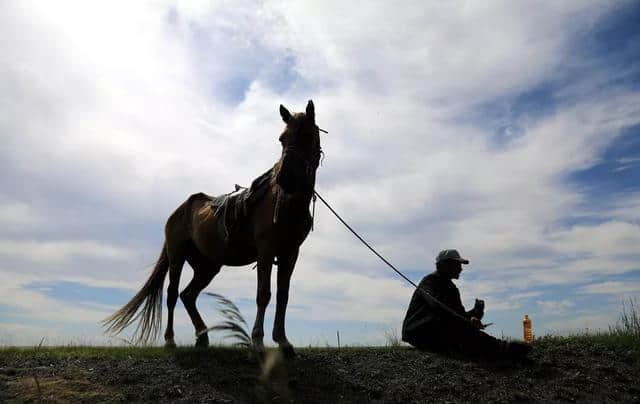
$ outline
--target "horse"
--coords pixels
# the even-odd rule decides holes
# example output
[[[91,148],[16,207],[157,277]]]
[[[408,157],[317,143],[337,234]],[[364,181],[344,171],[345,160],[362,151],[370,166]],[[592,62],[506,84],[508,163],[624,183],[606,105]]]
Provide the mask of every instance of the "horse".
[[[196,300],[201,291],[208,285],[223,266],[243,266],[257,262],[257,290],[256,295],[257,313],[251,334],[252,344],[257,352],[264,354],[264,314],[271,297],[270,279],[274,260],[277,267],[276,309],[272,337],[286,356],[294,356],[295,352],[285,333],[285,315],[289,296],[290,282],[300,248],[310,231],[313,221],[308,208],[314,195],[316,175],[322,153],[319,134],[320,128],[316,125],[314,103],[309,99],[304,113],[290,113],[282,104],[278,109],[286,127],[279,137],[282,149],[280,158],[267,173],[269,178],[262,195],[249,210],[244,219],[235,224],[232,232],[224,221],[225,217],[215,205],[220,199],[201,193],[193,194],[170,215],[165,226],[165,242],[153,270],[143,286],[129,302],[102,322],[106,333],[117,334],[138,320],[134,335],[138,343],[146,344],[157,339],[162,324],[162,296],[164,281],[168,272],[167,304],[168,314],[164,336],[166,348],[175,347],[173,323],[175,306],[179,295],[195,329],[197,347],[207,347],[209,343],[207,328],[196,307]],[[179,280],[185,261],[193,268],[193,278],[186,288],[178,295]]]

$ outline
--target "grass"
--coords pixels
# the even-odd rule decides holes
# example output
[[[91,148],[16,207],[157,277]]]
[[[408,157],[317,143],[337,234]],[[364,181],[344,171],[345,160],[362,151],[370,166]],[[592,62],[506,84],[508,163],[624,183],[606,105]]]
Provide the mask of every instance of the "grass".
[[[156,367],[172,369],[196,369],[205,382],[221,381],[215,386],[230,395],[264,401],[291,402],[296,395],[307,397],[325,397],[327,390],[342,394],[351,391],[352,396],[335,395],[336,401],[362,398],[362,390],[346,390],[337,380],[350,373],[360,374],[358,370],[348,366],[365,366],[362,374],[367,383],[358,381],[354,384],[372,394],[380,394],[377,377],[383,369],[395,369],[395,380],[406,380],[406,372],[411,373],[423,365],[426,372],[436,368],[439,375],[444,370],[454,379],[476,365],[454,363],[449,359],[430,356],[427,361],[413,349],[401,343],[397,333],[392,329],[385,331],[386,346],[378,347],[356,346],[296,348],[302,358],[289,367],[283,362],[278,348],[268,348],[264,359],[251,355],[246,323],[234,304],[220,296],[212,296],[217,300],[224,321],[210,330],[224,333],[235,346],[220,345],[205,349],[181,346],[171,350],[154,346],[116,346],[104,347],[73,345],[52,347],[39,344],[32,347],[0,347],[0,383],[7,387],[5,395],[0,390],[0,397],[29,402],[94,402],[129,401],[131,397],[142,397],[146,400],[155,400],[148,391],[144,392],[146,375]],[[590,384],[589,380],[611,377],[617,391],[623,392],[622,398],[631,398],[640,388],[620,384],[615,377],[634,378],[625,374],[612,375],[618,367],[634,372],[640,362],[640,303],[636,298],[624,302],[617,322],[606,330],[594,332],[587,330],[567,336],[548,335],[534,340],[541,369],[531,368],[534,374],[542,369],[560,382],[573,381],[572,393]],[[110,384],[88,367],[107,362],[101,371],[114,372],[135,368],[134,376],[121,384]],[[255,396],[243,396],[243,391],[234,386],[246,382],[255,383]],[[566,386],[557,389],[549,384],[555,394],[567,394]],[[153,389],[169,394],[175,390],[163,389],[163,385],[154,385]],[[185,391],[184,379],[170,382]],[[613,363],[610,367],[595,365],[604,361]],[[508,397],[511,386],[499,390]],[[551,400],[559,399],[557,395],[548,395]],[[496,373],[493,379],[500,380],[500,374]],[[435,368],[428,366],[434,360]]]
[[[535,341],[535,345],[549,347],[563,345],[572,345],[589,346],[595,349],[626,349],[632,352],[637,356],[640,356],[640,304],[637,298],[631,298],[626,302],[622,302],[622,311],[615,325],[610,325],[607,331],[595,331],[585,330],[565,337],[554,335],[547,335],[540,338]]]
[[[53,360],[69,358],[86,359],[114,359],[118,360],[163,359],[175,359],[187,364],[197,364],[213,358],[219,361],[227,362],[239,359],[246,360],[247,356],[247,350],[239,347],[217,346],[210,349],[204,349],[192,347],[180,347],[170,350],[163,347],[106,347],[84,346],[64,346],[60,347],[8,347],[0,348],[0,359],[9,360],[19,358],[28,358],[38,363],[45,363],[49,360]]]
[[[252,342],[248,330],[248,326],[240,310],[232,301],[221,295],[213,293],[206,293],[216,299],[217,302],[220,307],[218,311],[225,320],[211,327],[207,328],[204,332],[215,331],[220,331],[226,334],[224,338],[236,341],[231,345],[248,349],[252,349]]]
[[[566,343],[571,341],[583,343],[589,342],[614,348],[629,348],[640,352],[640,301],[635,297],[622,302],[622,310],[616,323],[612,325],[605,331],[584,330],[567,336],[562,336],[550,334],[537,338],[534,343],[539,346],[561,343]],[[171,352],[161,347],[151,346],[138,346],[134,345],[124,346],[104,347],[73,345],[53,347],[42,346],[42,342],[34,347],[14,347],[0,346],[0,352],[4,356],[29,352],[36,356],[63,356],[72,355],[82,357],[99,357],[103,355],[113,358],[173,356]],[[221,345],[214,347],[216,351],[225,354],[234,355],[240,352],[245,352],[245,348],[250,347],[250,338],[246,330],[247,326],[238,308],[230,301],[219,295],[212,295],[222,307],[218,310],[226,320],[210,328],[209,331],[220,331],[228,333],[225,337],[232,339],[232,345]],[[395,329],[389,328],[385,333],[385,348],[389,349],[406,347],[400,339]],[[179,347],[178,351],[188,356],[192,353],[196,356],[200,350],[190,347]],[[319,347],[309,346],[308,348],[298,347],[297,350],[306,351],[332,350],[332,347]],[[369,348],[362,346],[343,346],[342,349],[358,349]],[[272,351],[278,348],[270,348],[266,351]]]
[[[399,347],[403,345],[403,343],[398,333],[396,328],[391,327],[385,331],[385,346],[388,347]]]
[[[637,298],[630,298],[627,304],[623,300],[622,308],[622,312],[616,326],[609,326],[609,334],[613,337],[618,339],[624,342],[628,342],[634,344],[640,344],[640,305],[638,302]]]
[[[78,362],[91,363],[103,359],[113,365],[124,362],[120,367],[137,366],[140,374],[145,374],[144,367],[155,364],[174,363],[180,368],[197,369],[205,376],[219,369],[227,369],[230,375],[245,375],[241,383],[255,379],[255,400],[267,402],[291,402],[295,395],[307,394],[311,397],[326,397],[316,392],[329,386],[341,395],[345,392],[342,385],[320,378],[308,383],[299,381],[317,371],[322,374],[326,361],[344,371],[352,363],[363,363],[369,366],[362,374],[374,377],[373,384],[355,384],[379,395],[375,377],[385,367],[395,368],[395,372],[415,372],[421,357],[411,348],[398,343],[397,334],[388,330],[386,347],[349,346],[296,348],[304,358],[292,368],[282,366],[278,348],[268,348],[264,363],[251,355],[245,346],[214,346],[208,349],[181,346],[171,350],[161,347],[137,346],[115,346],[109,347],[75,346],[12,348],[0,347],[0,363],[13,363],[14,369],[4,369],[7,391],[5,398],[29,402],[123,402],[137,396],[139,388],[145,387],[143,382],[135,381],[133,385],[114,385],[102,382],[85,369],[60,369],[53,373],[47,371],[53,364],[76,363],[75,359],[89,360]],[[624,303],[619,320],[607,330],[595,333],[586,331],[565,337],[549,335],[536,339],[533,345],[542,352],[547,367],[564,379],[563,366],[573,367],[580,363],[591,363],[586,367],[572,372],[568,380],[581,372],[588,378],[578,380],[579,386],[570,391],[576,391],[597,375],[607,378],[612,369],[593,367],[594,361],[606,359],[628,368],[640,360],[640,331],[637,300]],[[457,377],[473,364],[460,365],[445,359],[435,363],[444,367],[451,377]],[[232,381],[217,374],[222,381],[217,387],[230,395],[245,398]],[[361,390],[348,390],[352,396],[335,396],[335,400],[363,399]],[[304,357],[320,360],[317,367],[310,368]],[[507,397],[511,397],[507,386],[499,390]],[[557,390],[556,394],[567,394],[566,386]],[[623,386],[618,389],[623,392],[636,388]],[[182,381],[171,381],[184,390]],[[563,365],[548,365],[559,359]],[[292,377],[286,373],[298,368]],[[399,377],[396,373],[396,380],[405,380],[406,376]],[[500,380],[500,375],[496,373],[494,380]],[[555,400],[559,396],[549,395]],[[166,391],[155,385],[159,391]],[[431,369],[427,364],[426,371]]]
[[[5,357],[28,354],[34,358],[65,357],[69,356],[98,358],[102,357],[117,358],[152,358],[176,356],[176,353],[185,357],[202,355],[203,350],[192,347],[178,347],[175,352],[156,346],[138,346],[134,345],[105,347],[74,345],[52,347],[48,346],[43,346],[41,341],[39,345],[32,347],[14,347],[0,346],[0,354]],[[572,343],[590,343],[612,348],[628,348],[640,354],[640,301],[636,298],[631,298],[622,303],[622,309],[617,322],[605,331],[597,331],[585,330],[567,336],[547,335],[537,338],[533,344],[541,346]],[[246,348],[250,346],[250,339],[246,330],[246,323],[239,310],[234,304],[220,295],[212,295],[221,306],[220,311],[226,321],[212,327],[208,330],[227,332],[227,337],[233,340],[232,346],[222,345],[214,346],[212,350],[223,356],[231,356],[242,355],[246,353]],[[392,349],[405,349],[406,345],[402,343],[395,329],[391,328],[385,331],[386,342],[385,347],[344,346],[340,348],[326,347],[298,347],[297,351],[319,351],[375,349],[387,350]],[[267,351],[276,351],[278,348],[268,348]]]

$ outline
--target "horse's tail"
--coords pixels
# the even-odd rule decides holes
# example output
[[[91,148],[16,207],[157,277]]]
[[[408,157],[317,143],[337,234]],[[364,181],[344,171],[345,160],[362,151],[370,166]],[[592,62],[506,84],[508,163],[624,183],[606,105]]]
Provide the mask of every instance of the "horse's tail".
[[[134,322],[139,320],[136,330],[133,337],[135,342],[144,344],[156,339],[160,331],[162,319],[162,297],[164,280],[167,274],[169,267],[169,262],[167,254],[166,242],[151,274],[144,285],[132,299],[128,303],[106,319],[101,322],[106,329],[105,332],[113,335],[117,335]]]

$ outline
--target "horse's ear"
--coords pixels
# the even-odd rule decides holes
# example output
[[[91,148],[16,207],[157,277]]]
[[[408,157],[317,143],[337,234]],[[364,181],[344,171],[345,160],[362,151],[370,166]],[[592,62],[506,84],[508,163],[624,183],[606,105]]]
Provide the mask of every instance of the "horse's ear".
[[[282,105],[280,105],[280,114],[284,122],[288,124],[292,117],[289,111]]]
[[[315,121],[315,112],[314,105],[312,101],[313,100],[309,100],[307,105],[306,108],[306,114],[307,118],[309,118],[313,121]]]

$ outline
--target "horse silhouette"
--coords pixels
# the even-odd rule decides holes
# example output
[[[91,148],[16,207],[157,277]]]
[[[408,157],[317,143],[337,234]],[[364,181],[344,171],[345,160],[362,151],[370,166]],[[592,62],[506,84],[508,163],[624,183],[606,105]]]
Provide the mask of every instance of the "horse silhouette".
[[[282,146],[281,157],[270,170],[254,181],[250,190],[245,191],[239,196],[212,197],[202,193],[193,194],[170,215],[165,226],[165,241],[160,255],[151,274],[144,285],[127,304],[103,321],[106,332],[117,334],[134,322],[138,322],[134,336],[138,342],[147,343],[156,339],[160,331],[162,319],[162,292],[165,276],[169,274],[167,297],[168,319],[164,337],[166,347],[175,347],[173,324],[175,306],[179,295],[195,328],[197,346],[203,347],[209,344],[207,328],[196,307],[197,297],[224,265],[243,266],[257,261],[257,313],[252,332],[252,344],[259,353],[263,353],[264,321],[265,310],[271,298],[270,282],[272,267],[276,259],[277,278],[276,311],[272,337],[287,356],[295,353],[285,334],[285,315],[289,294],[290,280],[298,257],[299,249],[311,229],[312,218],[309,212],[309,205],[314,193],[316,174],[322,152],[320,145],[319,128],[315,122],[314,103],[309,100],[304,113],[291,113],[280,104],[280,114],[286,126],[279,138]],[[185,261],[194,269],[193,279],[178,296],[179,280]]]

